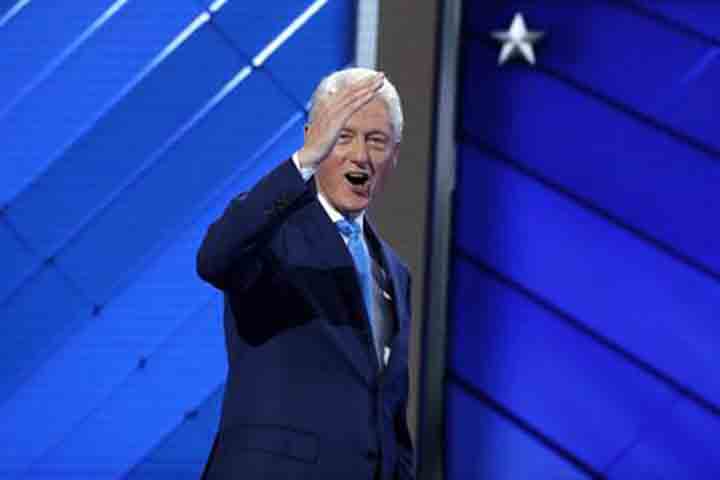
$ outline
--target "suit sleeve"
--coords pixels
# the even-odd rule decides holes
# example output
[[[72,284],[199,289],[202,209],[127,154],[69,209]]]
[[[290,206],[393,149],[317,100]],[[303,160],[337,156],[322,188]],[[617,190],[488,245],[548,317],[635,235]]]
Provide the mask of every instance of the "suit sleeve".
[[[396,429],[398,433],[398,462],[395,476],[397,480],[415,480],[416,476],[416,470],[415,451],[408,426],[407,417],[407,395],[405,400],[401,406],[396,420],[397,424]],[[408,312],[411,312],[411,285],[409,273],[408,275],[406,299]]]
[[[221,290],[227,290],[231,285],[235,289],[243,289],[249,287],[261,271],[263,266],[263,259],[259,252],[275,230],[300,203],[301,199],[308,189],[293,161],[289,159],[278,166],[267,175],[251,190],[234,198],[225,210],[221,217],[210,225],[197,253],[196,268],[198,275],[204,280]]]

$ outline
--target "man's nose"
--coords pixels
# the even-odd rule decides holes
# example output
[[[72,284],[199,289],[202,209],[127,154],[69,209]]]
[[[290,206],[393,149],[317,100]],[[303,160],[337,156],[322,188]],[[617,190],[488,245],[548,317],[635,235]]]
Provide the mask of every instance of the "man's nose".
[[[356,139],[353,143],[351,151],[350,160],[357,165],[363,168],[365,168],[369,165],[370,161],[370,157],[368,149],[366,142],[360,139]]]

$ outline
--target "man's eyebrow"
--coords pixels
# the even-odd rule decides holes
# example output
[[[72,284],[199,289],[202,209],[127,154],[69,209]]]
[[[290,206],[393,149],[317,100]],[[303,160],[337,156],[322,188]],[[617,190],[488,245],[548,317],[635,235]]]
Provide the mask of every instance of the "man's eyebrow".
[[[378,134],[389,138],[389,136],[385,131],[381,130],[378,130],[374,129],[376,130],[370,130],[367,134],[368,136],[373,135],[378,135]]]

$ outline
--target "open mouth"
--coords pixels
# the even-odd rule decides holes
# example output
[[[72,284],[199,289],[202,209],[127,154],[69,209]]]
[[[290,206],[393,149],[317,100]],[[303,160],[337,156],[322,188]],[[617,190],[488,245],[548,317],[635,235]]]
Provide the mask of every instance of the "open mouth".
[[[369,174],[365,172],[349,172],[344,175],[350,184],[357,186],[362,186],[366,184],[369,179]]]

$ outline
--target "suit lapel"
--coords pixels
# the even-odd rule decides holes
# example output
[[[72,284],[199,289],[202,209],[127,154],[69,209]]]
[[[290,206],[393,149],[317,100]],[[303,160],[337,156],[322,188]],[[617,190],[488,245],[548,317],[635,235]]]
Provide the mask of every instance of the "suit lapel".
[[[397,337],[398,333],[407,327],[407,312],[404,304],[404,300],[398,296],[402,291],[400,288],[401,284],[399,268],[398,264],[395,260],[389,248],[381,238],[377,235],[373,226],[366,217],[366,223],[373,242],[377,245],[381,258],[382,265],[389,277],[390,289],[390,293],[393,299],[393,306],[395,317],[398,323],[398,332],[393,332],[393,340]]]
[[[377,246],[380,253],[383,266],[389,276],[390,284],[390,293],[393,300],[392,304],[397,324],[397,331],[393,333],[390,342],[391,353],[388,365],[386,367],[384,376],[391,379],[396,370],[401,364],[400,360],[407,357],[407,347],[409,334],[410,320],[405,298],[399,296],[405,292],[405,286],[401,276],[399,262],[395,260],[394,256],[389,248],[385,243],[377,234],[366,216],[365,222],[370,235]]]

